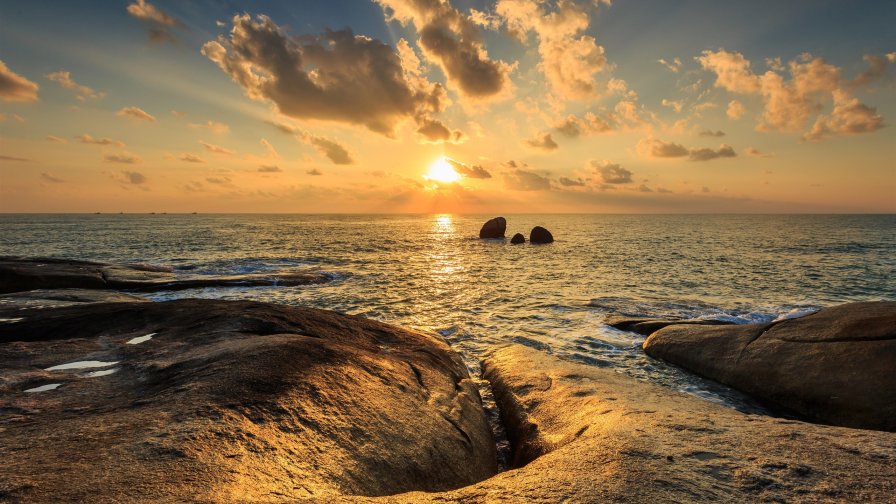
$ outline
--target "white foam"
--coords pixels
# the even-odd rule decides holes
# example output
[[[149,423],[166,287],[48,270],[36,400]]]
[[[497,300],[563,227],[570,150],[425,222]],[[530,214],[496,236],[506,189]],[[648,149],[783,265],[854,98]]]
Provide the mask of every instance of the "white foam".
[[[19,317],[21,318],[0,318],[0,323],[15,323],[24,320],[24,318]]]
[[[47,371],[51,371],[75,369],[94,368],[108,367],[116,364],[120,361],[103,362],[105,361],[78,361],[54,366],[44,369]]]
[[[61,386],[61,383],[53,383],[25,390],[24,392],[29,393],[33,393],[46,391],[53,390]]]
[[[130,340],[125,343],[127,344],[136,345],[152,339],[153,336],[157,334],[158,333],[151,333],[146,335],[138,337],[133,338]]]
[[[86,377],[97,377],[109,375],[114,373],[118,371],[120,369],[118,368],[113,368],[109,369],[96,371],[91,372],[86,375]]]

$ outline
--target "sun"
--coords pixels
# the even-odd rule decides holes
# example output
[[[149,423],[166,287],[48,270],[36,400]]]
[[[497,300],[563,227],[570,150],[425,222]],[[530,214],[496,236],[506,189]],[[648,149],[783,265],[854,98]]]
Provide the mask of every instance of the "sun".
[[[435,161],[430,167],[428,173],[423,177],[436,182],[447,183],[453,183],[460,180],[461,176],[454,168],[450,162],[446,158],[442,157]]]

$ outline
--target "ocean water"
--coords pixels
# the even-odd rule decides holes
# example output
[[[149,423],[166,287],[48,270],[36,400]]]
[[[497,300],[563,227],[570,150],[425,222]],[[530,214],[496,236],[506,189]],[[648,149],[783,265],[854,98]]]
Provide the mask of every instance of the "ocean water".
[[[474,374],[482,357],[495,348],[513,341],[594,366],[601,366],[743,409],[754,407],[739,394],[648,357],[639,349],[644,337],[605,326],[607,313],[668,317],[724,318],[740,323],[767,321],[808,313],[825,306],[851,301],[896,300],[896,216],[892,215],[508,215],[507,237],[540,224],[553,232],[556,242],[549,245],[510,245],[509,241],[477,239],[485,215],[0,215],[0,255],[36,256],[161,265],[189,274],[224,274],[310,270],[328,271],[336,281],[320,286],[206,289],[150,294],[156,300],[192,297],[259,300],[332,309],[443,335],[463,356]]]

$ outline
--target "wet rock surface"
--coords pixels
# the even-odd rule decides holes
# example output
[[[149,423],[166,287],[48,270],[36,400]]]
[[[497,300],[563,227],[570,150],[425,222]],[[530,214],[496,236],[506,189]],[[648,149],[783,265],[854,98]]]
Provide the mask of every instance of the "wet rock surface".
[[[310,498],[325,502],[337,495],[386,495],[414,490],[439,491],[468,485],[491,476],[496,470],[494,441],[483,414],[478,392],[459,357],[441,339],[365,319],[326,311],[243,301],[182,300],[166,302],[87,303],[57,308],[17,310],[18,321],[0,324],[0,500],[12,502],[287,502]],[[47,369],[76,362],[70,369]]]
[[[551,233],[546,229],[540,226],[535,226],[530,232],[529,242],[533,244],[545,244],[552,243],[554,239]]]
[[[896,431],[896,310],[896,302],[867,302],[848,304],[827,308],[808,316],[763,324],[720,326],[671,325],[652,334],[643,344],[646,353],[725,384],[818,422],[861,428]]]
[[[41,258],[1,257],[0,262],[0,293],[7,293],[41,289],[77,288],[82,289],[106,289],[149,292],[167,290],[178,290],[213,287],[278,286],[293,286],[326,283],[332,279],[322,272],[292,272],[261,273],[238,275],[198,275],[176,274],[169,269],[145,265],[121,265],[72,260]]]
[[[521,244],[526,242],[525,237],[520,233],[515,233],[511,239],[511,244]]]
[[[504,238],[506,229],[506,219],[503,217],[497,217],[487,221],[480,230],[479,235],[480,238],[486,238],[491,239],[500,238]]]
[[[658,330],[671,325],[730,325],[734,322],[719,320],[689,319],[665,319],[641,317],[632,317],[613,314],[606,317],[605,323],[610,326],[620,330],[634,332],[642,335],[647,336]]]

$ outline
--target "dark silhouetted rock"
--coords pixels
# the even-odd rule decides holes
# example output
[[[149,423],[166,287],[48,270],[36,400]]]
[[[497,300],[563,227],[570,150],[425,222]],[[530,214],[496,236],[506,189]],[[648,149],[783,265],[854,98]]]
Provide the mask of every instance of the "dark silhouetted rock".
[[[506,227],[506,219],[502,217],[496,217],[486,222],[482,227],[479,233],[479,238],[504,238]]]
[[[292,271],[238,275],[207,275],[175,274],[171,269],[144,265],[119,265],[82,261],[40,258],[36,259],[5,257],[0,259],[0,293],[6,293],[40,289],[78,288],[83,289],[112,289],[149,292],[153,291],[219,287],[252,286],[292,286],[325,283],[332,279],[322,272]]]
[[[842,305],[824,309],[808,316],[771,323],[712,327],[673,325],[653,333],[642,346],[648,355],[668,361],[819,422],[860,428],[896,431],[896,302],[869,302]]]
[[[521,233],[518,233],[514,234],[511,240],[511,244],[520,244],[525,243],[525,238]]]
[[[295,502],[307,497],[330,503],[338,495],[387,495],[415,490],[431,492],[461,487],[487,478],[496,472],[495,444],[483,412],[477,388],[458,355],[439,338],[362,318],[320,310],[243,301],[180,300],[176,301],[84,304],[58,308],[18,310],[19,321],[0,321],[0,500],[7,502]],[[50,371],[46,368],[76,361],[102,361],[95,368]],[[55,390],[25,392],[56,383]]]
[[[680,320],[670,319],[661,319],[641,317],[632,317],[614,314],[606,316],[605,323],[608,325],[617,329],[633,332],[643,335],[648,336],[654,332],[670,325],[730,325],[734,322],[719,320],[687,319]]]
[[[540,226],[536,226],[531,230],[529,239],[530,243],[537,244],[543,244],[552,243],[554,239],[551,233],[546,229]]]
[[[80,289],[41,289],[36,290],[11,293],[0,295],[0,316],[13,315],[14,311],[29,308],[53,308],[88,303],[129,302],[149,301],[147,299],[137,296],[106,290]]]

